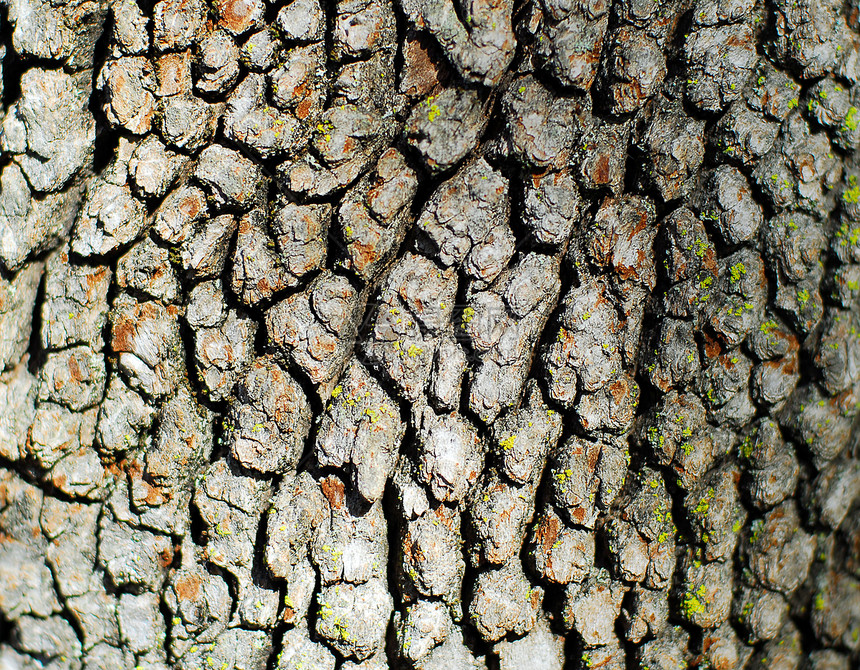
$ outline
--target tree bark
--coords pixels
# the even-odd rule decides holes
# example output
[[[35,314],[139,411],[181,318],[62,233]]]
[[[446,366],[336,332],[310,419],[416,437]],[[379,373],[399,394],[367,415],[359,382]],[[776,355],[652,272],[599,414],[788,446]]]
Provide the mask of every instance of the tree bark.
[[[860,127],[860,30],[857,0],[618,0],[614,1],[321,0],[7,0],[3,7],[0,231],[0,668],[549,670],[567,668],[851,668],[860,665]]]

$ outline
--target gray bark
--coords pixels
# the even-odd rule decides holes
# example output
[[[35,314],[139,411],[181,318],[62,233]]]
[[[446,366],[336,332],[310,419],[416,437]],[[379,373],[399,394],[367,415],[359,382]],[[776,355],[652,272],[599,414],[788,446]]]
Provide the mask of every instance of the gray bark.
[[[214,0],[6,0],[1,13],[0,196],[0,668],[26,669],[557,670],[571,668],[848,669],[860,665],[860,14],[856,0],[525,0]]]

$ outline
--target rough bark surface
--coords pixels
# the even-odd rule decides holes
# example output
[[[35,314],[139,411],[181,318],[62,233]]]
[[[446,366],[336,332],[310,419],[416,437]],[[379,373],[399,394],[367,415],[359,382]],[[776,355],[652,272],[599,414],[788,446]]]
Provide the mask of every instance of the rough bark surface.
[[[5,0],[0,8],[0,68],[0,669],[501,670],[736,668],[847,670],[860,666],[860,16],[857,0],[40,0]]]

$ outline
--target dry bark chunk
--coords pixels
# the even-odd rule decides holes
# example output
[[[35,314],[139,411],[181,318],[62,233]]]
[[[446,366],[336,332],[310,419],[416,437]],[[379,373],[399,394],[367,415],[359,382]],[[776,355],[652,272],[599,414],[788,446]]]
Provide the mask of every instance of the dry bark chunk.
[[[132,528],[106,515],[101,522],[98,560],[115,586],[136,586],[151,590],[159,588],[164,578],[164,570],[173,557],[172,544],[169,538],[146,531]]]
[[[224,321],[218,327],[197,329],[195,333],[195,363],[198,374],[210,398],[216,401],[226,399],[243,370],[249,365],[253,356],[254,340],[257,328],[256,321],[230,308]]]
[[[560,287],[559,276],[560,268],[557,258],[534,253],[522,256],[516,264],[501,273],[488,290],[474,293],[462,313],[461,327],[470,338],[479,359],[478,364],[469,375],[470,392],[469,407],[486,423],[491,423],[503,409],[515,406],[519,401],[538,338],[556,304]]]
[[[596,507],[596,498],[600,482],[596,474],[601,451],[605,445],[590,442],[578,437],[574,436],[562,445],[558,446],[550,458],[550,494],[554,503],[564,514],[571,524],[593,529],[599,512]]]
[[[795,70],[806,80],[822,76],[829,70],[834,69],[845,37],[839,33],[840,24],[839,17],[840,4],[831,0],[806,0],[796,3],[785,0],[779,0],[775,3],[774,12],[777,32],[775,42],[776,55],[783,64]]]
[[[608,188],[614,195],[619,196],[623,193],[627,159],[632,127],[630,123],[619,124],[615,123],[595,124],[584,131],[582,138],[574,154],[579,161],[579,179],[584,188],[593,190]]]
[[[471,533],[470,537],[471,543],[469,554],[472,564],[483,567],[487,565],[494,566],[503,565],[517,555],[521,548],[527,525],[532,518],[536,486],[519,487],[503,479],[495,470],[491,470],[479,480],[466,501],[467,516]]]
[[[193,175],[205,186],[209,188],[216,204],[248,209],[261,199],[263,191],[263,174],[261,168],[238,152],[217,144],[208,147],[202,151]]]
[[[270,159],[298,153],[307,143],[307,133],[298,120],[291,114],[283,112],[269,105],[265,98],[266,80],[262,74],[250,73],[239,84],[228,100],[226,113],[224,117],[224,132],[227,139],[237,142],[264,159]]]
[[[687,34],[684,46],[687,82],[686,94],[688,99],[700,109],[713,112],[720,111],[739,96],[757,61],[754,28],[747,22],[711,25],[707,17],[702,21],[701,14],[718,3],[702,2],[693,13],[695,29]]]
[[[105,386],[106,374],[104,356],[85,346],[71,348],[48,354],[40,371],[39,401],[50,401],[59,403],[74,411],[79,411],[101,403]]]
[[[463,498],[477,479],[480,471],[484,448],[476,429],[470,422],[455,413],[439,416],[427,405],[415,409],[415,423],[418,429],[417,438],[417,448],[420,480],[427,485],[435,498],[441,502],[449,501],[456,502]]]
[[[828,311],[823,321],[818,352],[815,359],[816,365],[821,369],[824,387],[829,394],[837,394],[844,390],[857,387],[860,382],[860,349],[857,345],[859,324],[856,313],[847,311],[833,309]]]
[[[415,107],[407,123],[407,135],[411,144],[420,150],[428,167],[432,170],[438,172],[454,166],[474,148],[485,123],[481,102],[477,92],[469,89],[447,88],[437,95],[431,96]]]
[[[595,550],[594,532],[573,528],[566,524],[551,505],[545,505],[535,521],[528,545],[528,561],[533,570],[542,578],[554,584],[565,584],[582,581],[588,576],[594,564]]]
[[[309,42],[321,39],[325,28],[323,12],[318,0],[294,0],[280,9],[276,22],[286,38],[292,41],[303,42]]]
[[[669,610],[668,596],[666,592],[655,591],[636,585],[631,592],[632,597],[622,610],[622,617],[626,638],[632,642],[637,643],[646,638],[657,636],[668,624]]]
[[[180,287],[178,278],[170,262],[170,255],[168,250],[156,244],[148,235],[128,250],[117,262],[116,281],[118,286],[131,292],[138,291],[164,303],[175,303],[180,298]]]
[[[111,51],[113,56],[140,54],[148,50],[150,43],[149,24],[151,19],[144,15],[140,7],[132,0],[115,0],[109,3],[114,15],[114,23],[111,36]]]
[[[481,572],[476,579],[473,598],[469,606],[469,619],[486,641],[497,641],[507,634],[521,635],[530,631],[536,625],[538,614],[543,598],[543,588],[532,586],[523,572],[518,561],[510,561],[500,569]]]
[[[324,644],[315,642],[310,638],[307,630],[303,627],[295,627],[286,632],[281,642],[281,649],[277,657],[277,670],[303,670],[308,667],[321,670],[334,670],[337,662],[337,656],[328,649]]]
[[[558,334],[554,341],[546,346],[543,353],[543,362],[549,376],[549,394],[552,399],[572,408],[577,395],[577,387],[588,392],[594,392],[609,382],[622,367],[617,335],[622,328],[616,310],[609,297],[606,285],[599,281],[593,281],[572,289],[564,298]]]
[[[157,82],[156,97],[161,98],[190,93],[192,88],[191,66],[192,62],[192,49],[188,49],[175,53],[167,53],[154,57],[153,62]]]
[[[153,228],[156,235],[165,242],[175,245],[182,243],[190,237],[196,225],[205,215],[207,211],[206,195],[201,190],[193,186],[183,185],[171,191],[164,199],[155,214]]]
[[[179,260],[188,277],[194,280],[209,279],[219,276],[224,268],[229,249],[230,241],[237,228],[236,218],[229,214],[222,214],[206,221],[200,225],[193,235],[182,244],[179,255]]]
[[[342,104],[329,108],[321,114],[312,135],[311,143],[314,153],[306,153],[294,160],[287,160],[278,167],[279,176],[292,191],[317,197],[323,197],[341,189],[353,182],[367,170],[391,139],[395,124],[388,123],[385,117],[386,112],[348,100],[343,100]]]
[[[396,263],[381,289],[381,299],[374,315],[373,328],[368,339],[362,345],[362,350],[371,364],[380,369],[396,384],[399,392],[406,399],[414,403],[427,385],[436,349],[443,335],[450,326],[457,286],[457,275],[453,268],[442,271],[430,260],[423,256],[407,253]]]
[[[353,359],[332,393],[332,398],[319,424],[315,449],[318,463],[322,466],[345,467],[350,473],[356,490],[366,501],[371,503],[381,498],[393,467],[405,429],[399,415],[399,408],[359,362]]]
[[[618,289],[624,301],[637,300],[642,288],[652,291],[656,283],[655,263],[651,251],[657,231],[653,224],[656,217],[654,203],[647,197],[626,195],[619,198],[607,198],[602,202],[589,227],[583,231],[581,242],[584,252],[608,277],[604,278]],[[628,304],[622,304],[625,316],[631,316],[633,311]]]
[[[416,28],[426,30],[435,37],[452,64],[465,79],[480,82],[487,86],[492,86],[498,83],[514,56],[515,41],[511,23],[512,3],[505,1],[492,4],[471,6],[465,26],[452,0],[434,0],[425,3],[412,0],[401,0],[401,7],[409,20]]]
[[[732,602],[733,572],[731,562],[716,561],[703,563],[687,556],[682,564],[683,578],[681,592],[680,615],[687,621],[702,628],[715,628],[728,619]]]
[[[374,51],[389,48],[396,39],[395,15],[390,1],[380,0],[343,0],[338,3],[334,35],[335,56],[339,58],[365,56]]]
[[[253,307],[274,297],[277,293],[295,285],[296,279],[285,268],[277,252],[275,244],[266,222],[266,213],[259,209],[255,209],[239,218],[237,237],[232,261],[231,289],[244,304]]]
[[[382,648],[392,608],[392,599],[382,579],[374,579],[364,584],[358,585],[345,584],[323,587],[317,595],[318,615],[316,626],[316,633],[342,656],[353,657],[359,662],[367,659]]]
[[[326,204],[314,205],[301,205],[285,202],[272,213],[272,229],[280,254],[281,261],[286,269],[296,278],[302,277],[308,273],[321,268],[325,263],[327,255],[326,245],[331,218],[332,207]]]
[[[146,403],[144,399],[127,385],[119,375],[112,375],[101,406],[96,431],[99,447],[109,453],[120,453],[134,450],[140,446],[142,436],[150,427],[155,415],[155,409]]]
[[[146,197],[159,198],[165,195],[172,184],[179,176],[188,163],[188,158],[167,148],[155,135],[149,135],[137,146],[132,154],[128,164],[129,175],[133,184],[139,193]]]
[[[801,527],[796,505],[793,501],[786,501],[772,510],[762,518],[753,522],[750,544],[747,550],[748,564],[755,578],[765,587],[786,594],[790,593],[805,580],[815,551],[815,542]]]
[[[820,467],[837,457],[846,447],[851,439],[853,420],[856,415],[857,407],[852,391],[846,391],[832,397],[825,396],[815,385],[800,386],[790,397],[782,409],[783,423],[805,446],[811,453],[815,466]]]
[[[381,502],[377,501],[368,507],[355,493],[348,492],[342,479],[331,474],[320,481],[320,488],[327,501],[328,516],[317,528],[310,546],[310,559],[318,570],[322,585],[334,585],[338,583],[363,584],[382,578],[385,574],[388,555],[388,544],[385,530],[386,524]]]
[[[159,51],[180,50],[193,45],[202,37],[206,28],[207,10],[203,0],[160,0],[155,4],[153,19],[153,28],[154,46]]]
[[[652,36],[631,26],[623,26],[612,33],[608,56],[605,60],[606,82],[605,86],[609,99],[608,107],[611,113],[617,115],[630,113],[639,109],[652,97],[657,93],[667,73],[666,58],[661,45]]]
[[[738,346],[750,332],[760,327],[762,316],[767,298],[765,292],[767,285],[763,261],[757,253],[751,250],[743,248],[737,252],[723,259],[719,264],[719,278],[705,306],[705,313],[708,323],[726,344],[731,348]]]
[[[492,426],[493,447],[499,458],[499,470],[513,482],[519,484],[533,483],[538,480],[543,470],[547,455],[555,449],[562,432],[562,421],[560,415],[546,406],[538,384],[531,380],[527,387],[527,402],[518,409],[510,411],[494,422]]]
[[[72,627],[66,620],[59,616],[42,619],[24,615],[18,621],[17,626],[18,648],[35,656],[71,659],[81,656],[81,645]]]
[[[205,93],[224,93],[233,87],[239,75],[239,50],[234,40],[226,33],[219,31],[208,33],[198,46],[197,71],[196,88]]]
[[[113,307],[110,345],[113,351],[119,355],[118,365],[132,387],[150,396],[161,397],[169,395],[175,390],[184,374],[184,365],[181,353],[181,341],[176,317],[177,309],[173,305],[165,307],[157,302],[139,302],[124,293],[116,299]]]
[[[209,560],[234,575],[241,582],[250,583],[255,553],[255,540],[261,512],[268,506],[272,485],[266,481],[242,475],[222,459],[207,468],[194,495],[193,501],[200,513],[208,540],[206,551]]]
[[[32,263],[18,272],[11,281],[0,278],[0,334],[0,365],[5,370],[17,365],[27,350],[31,335],[34,305],[44,266],[42,263]],[[75,316],[68,321],[78,321]]]
[[[110,123],[121,127],[136,135],[143,135],[149,132],[155,112],[155,98],[153,94],[156,85],[152,64],[144,57],[125,57],[106,63],[100,71],[96,87],[103,92],[103,110]]]
[[[67,495],[77,497],[98,499],[104,497],[106,474],[92,445],[94,438],[97,410],[94,408],[80,414],[73,413],[63,406],[48,402],[38,404],[26,450],[45,471],[41,478]]]
[[[822,212],[829,212],[833,205],[833,195],[829,190],[838,183],[841,173],[841,166],[837,160],[828,137],[822,132],[813,133],[805,119],[795,110],[781,126],[779,136],[771,149],[753,170],[752,177],[756,181],[775,209],[801,209],[820,217]]]
[[[402,557],[399,567],[399,575],[401,590],[406,600],[413,600],[419,595],[441,599],[450,607],[459,607],[465,566],[461,549],[460,514],[442,504],[406,522],[401,538]]]
[[[452,623],[448,612],[442,603],[425,600],[419,600],[405,607],[405,614],[395,613],[394,621],[398,646],[400,655],[407,661],[414,663],[423,659],[429,655],[433,649],[446,640],[452,629]]]
[[[293,112],[298,119],[309,120],[320,114],[324,106],[327,83],[323,76],[324,70],[323,64],[325,56],[323,45],[314,43],[307,46],[294,47],[284,54],[278,67],[268,74],[267,78],[270,83],[270,96],[273,104],[280,109]]]
[[[8,618],[15,619],[22,615],[31,614],[44,618],[60,610],[60,605],[53,588],[51,573],[39,552],[12,538],[0,545],[0,575],[5,586],[0,597],[0,608]]]
[[[431,197],[418,220],[417,224],[430,238],[438,249],[438,258],[446,266],[463,264],[469,274],[486,282],[492,281],[507,264],[514,252],[514,237],[508,225],[510,210],[508,195],[508,180],[492,169],[483,158],[463,168],[451,179],[441,185]]]
[[[95,122],[88,108],[89,88],[85,73],[81,76],[70,75],[60,70],[46,70],[35,67],[23,73],[20,80],[21,96],[15,107],[25,129],[27,153],[19,157],[18,161],[30,184],[36,191],[57,191],[91,160],[95,135]]]
[[[240,62],[252,72],[264,72],[272,69],[281,53],[281,46],[272,29],[267,27],[250,35],[241,47],[240,56]]]
[[[230,424],[230,446],[233,457],[244,466],[260,472],[282,472],[294,469],[303,453],[305,440],[310,429],[311,410],[303,391],[297,382],[273,358],[257,358],[233,389],[229,418]]]
[[[329,521],[330,513],[328,502],[322,492],[320,484],[308,472],[301,472],[294,477],[287,477],[283,480],[268,512],[267,535],[265,550],[265,562],[274,577],[288,580],[291,584],[299,580],[293,578],[293,572],[299,572],[302,560],[307,558],[309,541],[316,536],[318,526],[323,523]]]
[[[119,185],[98,179],[90,182],[85,199],[79,212],[75,225],[75,233],[72,239],[72,250],[85,257],[103,255],[127,246],[141,235],[149,222],[145,205],[132,195],[131,188],[123,183]]]
[[[700,206],[700,217],[714,224],[724,241],[730,244],[738,244],[751,241],[756,236],[763,221],[762,209],[755,201],[748,181],[740,171],[730,166],[721,166],[708,175],[706,190]]]
[[[375,279],[397,250],[406,234],[411,218],[407,208],[416,194],[418,182],[416,174],[406,163],[401,153],[392,148],[382,154],[377,162],[375,173],[363,178],[346,196],[338,211],[348,255],[345,265],[359,274],[367,281]]]
[[[34,198],[24,173],[17,164],[12,163],[4,167],[0,176],[3,182],[3,188],[0,192],[0,260],[8,271],[18,271],[29,258],[56,245],[60,238],[67,235],[74,221],[82,191],[81,187],[73,187],[63,192]]]
[[[547,670],[562,670],[565,661],[564,638],[553,631],[547,621],[543,618],[539,618],[534,628],[524,637],[517,640],[503,640],[494,646],[494,651],[498,654],[500,670],[514,670],[530,667],[537,667]]]
[[[266,315],[266,325],[270,341],[284,351],[317,384],[330,384],[343,368],[353,347],[357,328],[355,321],[359,309],[363,306],[361,297],[344,277],[325,271],[316,277],[305,291],[293,295],[271,308]]]
[[[545,67],[564,85],[588,91],[596,77],[602,49],[609,22],[609,8],[607,3],[597,0],[582,0],[574,3],[542,2],[545,17],[538,35],[538,54],[545,63]]]
[[[704,157],[704,120],[695,120],[686,115],[679,100],[661,97],[655,101],[650,123],[638,142],[650,166],[642,180],[656,187],[663,199],[669,201],[683,197],[690,192]]]
[[[614,639],[614,631],[615,621],[620,614],[621,602],[626,590],[620,583],[613,581],[605,570],[594,569],[585,581],[567,586],[565,590],[563,615],[565,625],[575,630],[587,647],[606,645]]]
[[[556,97],[535,78],[530,75],[512,81],[502,99],[502,106],[505,116],[507,134],[511,150],[517,158],[536,167],[562,169],[569,161],[571,148],[578,142],[578,134],[589,111],[587,99]]]
[[[696,538],[704,547],[702,554],[706,561],[721,561],[730,563],[738,540],[738,534],[746,519],[746,514],[740,503],[737,483],[740,479],[740,472],[735,468],[725,465],[709,472],[699,483],[698,488],[690,492],[685,500]]]
[[[35,403],[37,391],[36,378],[27,371],[26,361],[22,361],[11,370],[0,376],[0,455],[4,458],[15,461],[19,460],[25,452],[28,431],[35,417]]]
[[[103,27],[107,11],[107,3],[88,0],[79,0],[71,2],[54,4],[37,0],[17,0],[9,4],[9,21],[14,27],[11,37],[15,51],[25,56],[62,61],[72,70],[86,69],[92,62],[96,43]]]
[[[568,240],[574,227],[578,222],[581,209],[583,203],[573,179],[567,170],[562,172],[536,175],[526,181],[526,189],[522,207],[522,219],[539,243],[546,244],[562,245]]]
[[[196,151],[207,145],[212,139],[217,128],[218,114],[216,106],[208,103],[184,90],[184,92],[161,99],[156,117],[158,132],[167,143],[177,148],[189,151]],[[206,148],[215,150],[215,146]]]

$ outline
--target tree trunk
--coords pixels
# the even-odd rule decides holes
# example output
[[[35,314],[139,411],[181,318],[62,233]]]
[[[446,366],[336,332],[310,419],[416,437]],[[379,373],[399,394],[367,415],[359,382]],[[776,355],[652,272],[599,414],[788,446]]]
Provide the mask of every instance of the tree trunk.
[[[566,668],[857,668],[860,660],[860,137],[860,40],[857,0],[570,0],[330,0],[55,0],[7,0],[3,9],[0,238],[0,668],[551,670]]]

